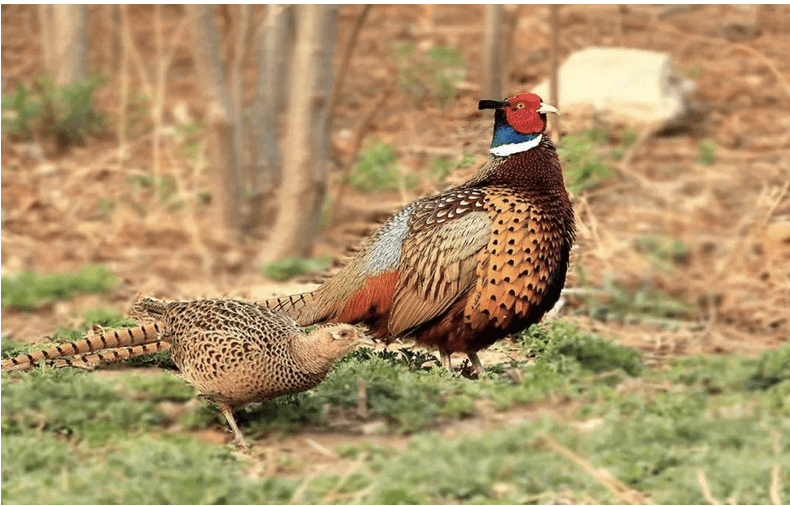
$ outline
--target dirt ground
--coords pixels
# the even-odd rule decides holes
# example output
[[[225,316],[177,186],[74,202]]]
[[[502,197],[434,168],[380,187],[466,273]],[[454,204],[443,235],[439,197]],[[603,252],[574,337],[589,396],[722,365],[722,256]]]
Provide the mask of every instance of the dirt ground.
[[[697,88],[688,96],[694,114],[675,130],[648,136],[636,144],[615,177],[594,189],[573,196],[579,233],[560,317],[571,318],[586,329],[645,351],[646,358],[658,360],[689,353],[755,353],[790,340],[790,6],[615,6],[561,7],[561,56],[591,45],[634,47],[669,52],[679,74],[692,76]],[[256,299],[302,291],[316,285],[302,280],[279,284],[261,277],[257,258],[266,243],[266,230],[255,231],[240,244],[229,243],[216,225],[216,208],[200,197],[210,184],[205,146],[195,156],[185,154],[191,138],[180,133],[185,125],[202,117],[204,106],[196,80],[187,31],[179,28],[185,14],[180,6],[163,7],[172,58],[166,86],[161,171],[174,179],[174,189],[167,196],[129,182],[152,172],[152,124],[145,108],[129,133],[126,155],[120,158],[117,139],[119,75],[112,44],[91,44],[90,65],[112,78],[99,94],[99,107],[110,116],[108,133],[56,157],[47,142],[18,143],[2,137],[2,274],[24,270],[55,272],[75,270],[87,263],[103,263],[123,282],[110,295],[82,296],[48,305],[31,313],[2,308],[2,334],[17,340],[36,342],[60,327],[77,325],[81,312],[99,305],[125,311],[138,293],[170,299],[227,296]],[[492,120],[475,109],[479,90],[483,8],[479,6],[404,6],[373,6],[352,57],[332,131],[333,148],[340,165],[353,158],[352,141],[366,114],[374,113],[368,135],[395,146],[403,172],[423,174],[434,156],[459,157],[463,149],[474,154],[475,164],[451,174],[451,183],[466,179],[486,158]],[[443,107],[398,90],[392,46],[408,40],[421,49],[436,44],[459,48],[468,65],[455,99]],[[339,258],[389,212],[418,197],[441,189],[427,179],[412,189],[384,195],[345,192],[334,221],[317,240],[316,254]],[[520,5],[507,11],[515,26],[508,56],[507,95],[531,89],[549,73],[551,35],[549,6]],[[43,71],[36,6],[12,6],[2,8],[2,92],[9,93],[19,82],[30,83]],[[590,296],[613,284],[632,294],[648,288],[692,308],[686,317],[597,320],[591,317]],[[152,75],[155,52],[151,6],[130,7],[134,40],[143,67]],[[688,253],[670,269],[655,267],[637,239],[658,236],[683,242]],[[104,6],[91,7],[90,35],[97,41],[115,29]],[[360,6],[341,7],[338,48],[344,44]],[[703,139],[716,143],[713,164],[701,163],[697,149]],[[564,134],[587,126],[570,111],[562,117]],[[135,66],[130,75],[132,87],[145,91],[146,81]],[[489,363],[504,355],[494,350],[481,358]],[[255,75],[251,64],[245,77],[251,85]],[[371,109],[384,92],[387,96],[376,110]],[[613,132],[622,132],[623,125],[608,125]],[[110,213],[100,203],[113,202]]]

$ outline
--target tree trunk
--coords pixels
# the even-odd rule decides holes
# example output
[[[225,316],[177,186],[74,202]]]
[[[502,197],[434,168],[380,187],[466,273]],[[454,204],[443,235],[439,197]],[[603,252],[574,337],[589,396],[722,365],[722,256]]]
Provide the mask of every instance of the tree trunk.
[[[273,216],[277,208],[274,198],[276,188],[280,184],[282,156],[279,145],[279,113],[284,110],[285,94],[287,87],[287,67],[289,48],[289,31],[291,8],[283,5],[268,5],[263,29],[257,39],[257,57],[258,69],[255,98],[251,120],[253,140],[252,145],[252,191],[250,221],[247,228],[254,228],[261,224],[271,224],[273,220],[267,217]]]
[[[485,6],[485,25],[483,59],[483,76],[482,89],[484,97],[492,99],[501,99],[503,92],[503,66],[502,29],[504,21],[504,6],[499,4]]]
[[[86,5],[55,4],[57,5],[41,5],[39,10],[42,29],[42,44],[46,70],[54,76],[56,84],[64,85],[84,80],[86,76],[88,56],[88,38],[87,34],[88,14],[88,9]]]
[[[269,261],[291,256],[308,257],[312,251],[313,240],[316,236],[325,193],[329,159],[329,134],[325,128],[332,85],[332,59],[336,36],[337,6],[321,5],[301,5],[296,8],[297,35],[291,70],[289,101],[289,119],[284,152],[284,167],[278,214],[270,236],[267,250],[263,254],[264,260]]]
[[[214,167],[216,195],[220,211],[222,224],[226,232],[232,232],[236,238],[241,227],[242,185],[241,154],[238,149],[240,145],[241,126],[239,116],[235,114],[225,70],[220,59],[220,42],[214,22],[213,7],[206,5],[188,5],[187,9],[190,17],[194,55],[199,78],[208,100],[207,113],[207,122],[211,133],[210,137],[212,160]]]

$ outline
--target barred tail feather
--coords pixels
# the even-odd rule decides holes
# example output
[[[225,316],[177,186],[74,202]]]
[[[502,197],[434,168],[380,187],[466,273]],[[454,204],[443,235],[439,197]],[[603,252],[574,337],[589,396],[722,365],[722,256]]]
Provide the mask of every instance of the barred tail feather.
[[[288,316],[302,326],[311,325],[322,320],[318,315],[320,312],[316,302],[314,292],[305,292],[298,294],[276,298],[268,299],[261,302],[262,306],[272,309]]]
[[[13,358],[2,361],[1,367],[3,371],[20,370],[27,369],[39,360],[52,360],[66,356],[85,354],[107,349],[128,347],[155,342],[159,340],[163,326],[162,322],[155,322],[132,328],[106,331],[100,334],[87,337],[79,341],[62,344],[51,348],[17,356]]]
[[[127,347],[77,355],[72,357],[44,361],[46,365],[59,368],[66,367],[93,368],[98,365],[115,362],[142,355],[154,353],[167,350],[171,347],[170,343],[163,341],[155,341],[150,343]]]

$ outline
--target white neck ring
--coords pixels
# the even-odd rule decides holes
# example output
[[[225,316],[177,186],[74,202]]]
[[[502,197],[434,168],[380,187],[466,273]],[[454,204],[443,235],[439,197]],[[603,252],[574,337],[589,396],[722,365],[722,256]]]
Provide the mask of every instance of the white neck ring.
[[[542,141],[543,134],[538,134],[535,138],[525,142],[509,144],[504,144],[490,149],[490,153],[493,155],[502,157],[511,155],[517,153],[526,151],[535,147]]]

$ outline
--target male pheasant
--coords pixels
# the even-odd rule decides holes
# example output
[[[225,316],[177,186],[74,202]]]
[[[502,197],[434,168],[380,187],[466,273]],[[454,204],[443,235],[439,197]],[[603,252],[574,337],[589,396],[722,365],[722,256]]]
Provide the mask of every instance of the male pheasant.
[[[3,361],[3,371],[30,368],[37,361],[42,359],[55,366],[101,363],[168,348],[182,377],[220,408],[234,433],[235,440],[241,447],[246,445],[233,416],[233,411],[248,404],[313,388],[323,380],[334,362],[354,349],[360,341],[368,340],[366,335],[355,327],[347,324],[332,324],[320,327],[307,334],[288,317],[257,304],[235,300],[213,299],[167,303],[148,298],[137,301],[133,311],[135,316],[152,322],[136,328],[110,332]]]
[[[564,285],[575,228],[573,210],[565,188],[559,160],[552,142],[544,135],[547,114],[559,112],[532,93],[524,93],[504,101],[480,100],[479,109],[495,109],[491,157],[470,180],[439,194],[417,200],[393,216],[375,233],[352,261],[313,292],[265,301],[265,305],[286,313],[302,326],[322,322],[365,323],[371,330],[371,337],[389,342],[398,337],[414,338],[418,344],[438,349],[444,366],[450,367],[450,353],[464,351],[479,374],[484,369],[476,353],[509,334],[523,330],[539,320],[555,304]]]

